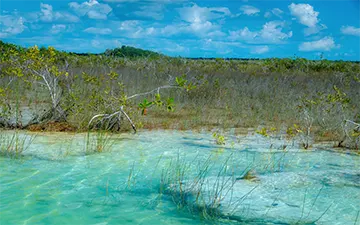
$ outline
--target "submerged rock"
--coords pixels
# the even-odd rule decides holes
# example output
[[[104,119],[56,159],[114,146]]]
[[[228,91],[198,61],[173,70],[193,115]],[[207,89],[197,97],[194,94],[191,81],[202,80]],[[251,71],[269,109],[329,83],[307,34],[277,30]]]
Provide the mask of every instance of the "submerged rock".
[[[235,179],[238,180],[244,180],[255,181],[259,181],[259,179],[256,175],[254,171],[250,170],[249,170],[241,177]]]

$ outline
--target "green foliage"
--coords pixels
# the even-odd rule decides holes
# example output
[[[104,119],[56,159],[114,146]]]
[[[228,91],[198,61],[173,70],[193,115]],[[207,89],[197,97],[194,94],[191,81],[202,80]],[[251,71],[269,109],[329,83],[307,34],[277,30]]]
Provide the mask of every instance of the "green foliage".
[[[146,99],[144,99],[142,103],[139,103],[139,107],[142,111],[142,115],[146,115],[146,112],[147,108],[148,108],[155,103],[151,102],[150,102]]]
[[[132,58],[141,57],[159,57],[160,55],[161,54],[152,51],[146,50],[141,49],[129,46],[123,46],[120,48],[116,48],[111,50],[109,49],[106,50],[104,54],[107,56],[124,57]]]
[[[161,95],[159,94],[155,94],[155,99],[153,103],[159,107],[163,106],[164,103],[163,103],[161,99]]]
[[[292,127],[288,127],[286,131],[286,134],[289,135],[287,136],[291,138],[296,136],[297,134],[302,133],[303,133],[303,132],[299,126],[300,125],[295,124],[294,123]]]
[[[178,86],[183,87],[186,85],[187,80],[184,79],[184,77],[176,77],[176,82]]]
[[[179,87],[183,87],[186,91],[189,91],[195,89],[196,87],[193,83],[188,81],[188,80],[185,79],[185,75],[184,75],[180,77],[176,77],[176,80],[175,80],[177,84]]]
[[[225,145],[225,136],[222,135],[218,133],[214,132],[213,135],[214,140],[215,138],[215,143],[218,145]]]
[[[355,62],[320,60],[310,60],[299,58],[255,60],[213,59],[194,59],[163,57],[154,58],[149,55],[128,53],[130,56],[112,57],[110,50],[105,54],[78,54],[61,52],[51,48],[23,48],[0,42],[0,100],[2,116],[14,114],[14,110],[9,110],[16,100],[23,106],[30,107],[37,112],[43,112],[44,107],[50,103],[48,89],[44,81],[36,73],[49,74],[56,85],[57,95],[61,101],[54,100],[65,112],[67,122],[79,129],[84,129],[91,118],[97,114],[109,114],[119,110],[119,106],[124,106],[136,124],[141,122],[145,127],[168,124],[168,127],[179,127],[183,129],[199,128],[205,126],[210,128],[219,127],[256,127],[261,122],[266,127],[282,125],[289,127],[296,133],[292,125],[297,123],[306,134],[308,126],[303,121],[303,112],[307,111],[309,116],[315,118],[311,131],[319,132],[341,132],[341,124],[346,118],[355,122],[360,120],[354,117],[359,113],[359,84],[360,64]],[[156,122],[148,121],[138,113],[133,113],[140,107],[143,113],[152,106],[157,106],[154,115]],[[175,106],[174,102],[182,108],[173,117],[161,115],[160,110],[174,111]],[[139,97],[148,99],[145,105],[138,97],[128,98],[137,93],[146,93],[151,90],[155,90]],[[158,86],[166,86],[160,93],[155,91]],[[174,84],[167,83],[174,78]],[[118,50],[125,50],[131,50],[125,47]],[[271,135],[271,131],[267,130],[266,134]]]
[[[269,137],[267,130],[264,126],[261,130],[256,130],[256,133],[261,135],[265,137]]]
[[[175,106],[174,103],[174,99],[172,98],[167,98],[166,101],[166,108],[168,112],[173,112],[175,110],[174,107]]]

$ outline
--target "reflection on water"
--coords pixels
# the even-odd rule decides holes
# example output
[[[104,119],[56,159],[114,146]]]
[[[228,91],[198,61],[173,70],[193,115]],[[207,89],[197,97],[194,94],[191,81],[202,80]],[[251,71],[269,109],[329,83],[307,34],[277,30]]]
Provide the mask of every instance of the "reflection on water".
[[[239,140],[235,137],[230,137],[229,144],[221,147],[215,145],[211,134],[168,131],[150,131],[132,135],[122,135],[114,136],[110,151],[99,154],[85,155],[85,134],[39,134],[21,159],[0,158],[0,224],[213,224],[293,224],[297,222],[314,222],[314,224],[354,224],[360,205],[360,167],[359,156],[343,154],[327,151],[304,151],[292,147],[282,150],[283,140],[271,141],[273,148],[269,150],[270,142],[257,136],[250,136]],[[221,197],[219,220],[206,220],[198,212],[178,207],[169,191],[161,190],[161,180],[165,172],[172,169],[175,160],[180,158],[183,165],[190,165],[186,177],[181,183],[186,190],[203,164],[210,159],[211,166],[204,179],[203,200],[207,205],[219,179],[219,170],[226,167],[221,174],[221,179],[235,180],[228,194]],[[241,179],[249,169],[257,176],[254,180]],[[190,193],[185,200],[187,204],[198,204],[194,200],[194,193]]]

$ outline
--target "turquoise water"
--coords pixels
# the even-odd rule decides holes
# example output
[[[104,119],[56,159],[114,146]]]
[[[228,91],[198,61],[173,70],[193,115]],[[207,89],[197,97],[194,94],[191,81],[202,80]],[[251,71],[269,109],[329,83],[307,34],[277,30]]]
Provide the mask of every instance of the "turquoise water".
[[[320,150],[301,150],[284,140],[271,140],[257,136],[238,137],[228,134],[225,146],[216,146],[210,133],[201,133],[166,131],[145,131],[135,135],[129,134],[112,136],[107,151],[99,154],[85,155],[85,135],[81,134],[76,135],[60,133],[38,134],[21,159],[11,159],[0,156],[0,224],[230,224],[293,224],[299,222],[306,222],[314,224],[355,224],[358,211],[360,207],[360,156]],[[218,183],[223,184],[216,215],[222,219],[215,220],[213,217],[205,216],[200,206],[209,205],[215,193],[219,193]],[[205,165],[209,165],[201,188],[193,186],[194,180]],[[182,176],[169,179],[175,174],[180,164],[185,168]],[[252,180],[241,179],[248,170],[257,177]],[[178,197],[180,188],[186,194],[179,205]],[[201,201],[195,201],[197,191],[201,192]],[[288,145],[283,151],[284,144]],[[360,224],[360,217],[356,223]]]

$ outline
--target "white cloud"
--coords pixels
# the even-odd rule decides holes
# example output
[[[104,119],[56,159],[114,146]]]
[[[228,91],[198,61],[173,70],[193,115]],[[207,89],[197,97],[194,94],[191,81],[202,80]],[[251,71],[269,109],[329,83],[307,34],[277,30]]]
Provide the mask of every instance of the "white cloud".
[[[255,15],[261,11],[257,8],[249,5],[244,5],[239,9],[241,10],[243,14],[250,15]]]
[[[187,26],[186,24],[170,24],[172,25],[168,25],[160,29],[160,33],[165,36],[171,36],[175,35],[179,33],[186,32]]]
[[[230,31],[230,39],[235,40],[243,40],[250,43],[280,43],[285,40],[286,40],[291,37],[292,37],[292,31],[285,33],[282,30],[284,26],[284,22],[275,21],[271,21],[266,23],[265,23],[260,31],[256,31],[252,32],[246,27],[237,31]]]
[[[219,30],[217,30],[212,32],[211,32],[206,35],[209,37],[222,37],[227,35],[223,32]]]
[[[277,8],[273,8],[272,10],[266,12],[264,15],[265,18],[269,18],[273,16],[273,15],[279,18],[282,18],[283,11],[281,9]]]
[[[209,21],[205,21],[207,22],[199,23],[193,23],[189,24],[185,23],[174,24],[168,25],[162,28],[157,28],[156,34],[167,37],[169,36],[173,36],[179,34],[190,34],[195,35],[199,37],[222,37],[227,35],[219,29],[221,29],[221,27],[220,26]]]
[[[215,20],[220,20],[232,14],[228,8],[220,7],[209,8],[207,7],[200,7],[194,4],[189,7],[185,7],[177,9],[180,17],[184,21],[176,23],[170,24],[163,27],[159,24],[154,23],[152,27],[144,26],[147,24],[138,20],[132,20],[124,21],[120,24],[119,29],[122,33],[124,35],[131,38],[142,38],[147,36],[160,37],[168,37],[180,34],[186,34],[195,35],[201,37],[222,37],[227,35],[221,31],[220,21],[212,21]]]
[[[327,36],[319,40],[310,42],[304,42],[299,45],[299,51],[329,51],[332,49],[341,47],[338,45],[336,45],[332,37]]]
[[[72,8],[79,16],[83,16],[87,15],[89,18],[94,19],[107,19],[107,15],[112,11],[112,9],[109,5],[105,4],[102,4],[95,0],[89,0],[88,2],[84,2],[80,4],[76,2],[73,2],[69,3],[70,8]]]
[[[135,20],[126,20],[128,21],[123,21],[120,25],[119,29],[122,30],[129,30],[133,29],[139,25],[140,23],[139,21]]]
[[[23,17],[16,17],[12,15],[8,15],[2,16],[0,14],[0,24],[2,28],[1,27],[0,34],[0,38],[4,38],[22,33],[26,27],[24,24],[25,21]]]
[[[319,21],[318,18],[319,12],[315,11],[314,10],[313,6],[312,6],[308,4],[295,4],[293,3],[289,5],[289,9],[291,13],[291,15],[295,16],[300,23],[306,26],[311,27],[315,27]]]
[[[89,18],[94,19],[101,19],[105,20],[107,19],[107,15],[103,13],[93,10],[90,10],[87,14]]]
[[[140,0],[138,0],[103,0],[106,2],[119,3],[123,3],[136,2]]]
[[[179,34],[189,34],[198,36],[203,37],[207,36],[216,37],[224,36],[225,34],[221,31],[221,27],[212,20],[216,20],[221,19],[227,16],[232,15],[228,8],[218,7],[213,8],[201,7],[195,4],[190,7],[185,7],[178,9],[179,15],[183,22],[176,23],[167,25],[163,27],[159,26],[159,24],[154,24],[154,27],[146,27],[144,22],[137,20],[132,20],[124,21],[120,24],[119,29],[122,33],[124,35],[130,38],[141,38],[149,36],[158,37],[166,37],[173,36]]]
[[[34,15],[38,18],[36,19],[45,22],[61,21],[66,22],[78,22],[79,20],[79,18],[67,12],[57,12],[53,11],[53,7],[50,5],[41,3],[40,6],[40,13]]]
[[[321,25],[317,25],[313,27],[308,27],[304,29],[304,32],[305,36],[310,36],[310,35],[319,33],[322,30],[327,29],[327,26],[323,24],[319,24]]]
[[[41,13],[40,18],[40,20],[48,22],[51,22],[53,19],[53,9],[51,5],[47,4],[45,4],[41,3],[40,6]]]
[[[189,52],[189,49],[184,47],[184,46],[177,44],[175,44],[170,47],[165,48],[163,49],[169,52],[180,53],[186,52]]]
[[[129,19],[136,19],[140,20],[149,18],[155,20],[162,20],[164,17],[164,13],[168,4],[170,3],[172,4],[181,2],[184,0],[148,0],[144,1],[138,0],[108,0],[104,2],[116,2],[121,3],[116,5],[117,9],[116,8],[117,12],[121,12],[121,14]],[[129,4],[121,4],[123,3],[130,3],[131,10],[129,10]],[[138,5],[134,3],[139,2]]]
[[[153,27],[143,28],[141,22],[136,20],[129,20],[127,21],[123,21],[120,25],[119,29],[117,29],[121,31],[121,34],[129,38],[142,38],[155,35],[158,33],[158,29],[157,29]]]
[[[266,18],[270,18],[272,16],[271,12],[267,11],[266,13],[265,11],[264,17]]]
[[[341,28],[341,32],[344,34],[349,35],[360,36],[360,28],[357,28],[353,26],[342,26]]]
[[[210,31],[215,26],[209,21],[205,21],[207,22],[201,22],[191,23],[190,25],[190,29],[195,33],[204,33]]]
[[[149,2],[163,3],[167,3],[182,2],[187,1],[185,0],[146,0]],[[105,2],[120,3],[129,3],[142,1],[140,0],[104,0]]]
[[[85,29],[84,32],[89,33],[96,34],[107,35],[112,33],[112,30],[108,28],[99,28],[92,27]]]
[[[278,8],[275,8],[270,11],[276,16],[280,18],[282,18],[282,16],[280,16],[284,13],[283,12],[282,10]]]
[[[204,23],[207,21],[226,17],[231,15],[231,13],[229,9],[225,7],[199,7],[198,5],[194,4],[190,7],[185,7],[178,9],[180,16],[181,19],[187,22],[192,23]]]
[[[229,41],[218,41],[210,39],[204,39],[199,41],[198,40],[195,44],[196,47],[200,47],[201,50],[210,53],[209,58],[211,55],[212,57],[214,53],[218,54],[225,55],[225,56],[230,53],[233,52],[234,49],[239,48],[244,48],[244,46],[243,44],[239,42]],[[206,56],[206,52],[204,56],[205,58]]]
[[[152,3],[150,4],[143,5],[139,7],[139,10],[133,12],[132,14],[140,17],[151,18],[156,20],[160,20],[164,18],[163,12],[164,8],[164,6],[165,5],[161,4]]]
[[[252,49],[251,54],[261,54],[265,53],[269,51],[269,47],[267,46],[257,46]]]
[[[66,30],[66,25],[62,24],[58,24],[56,25],[52,25],[52,27],[50,31],[52,34],[57,34],[62,32]]]
[[[176,24],[174,25],[170,25],[164,28],[165,29],[160,32],[165,34],[165,30],[170,30],[171,34],[180,33],[192,33],[199,36],[206,36],[210,32],[219,31],[218,34],[219,34],[221,28],[218,24],[214,23],[213,20],[223,19],[224,18],[232,15],[229,9],[225,7],[200,7],[194,3],[191,7],[185,7],[178,9],[180,17],[185,23]]]

